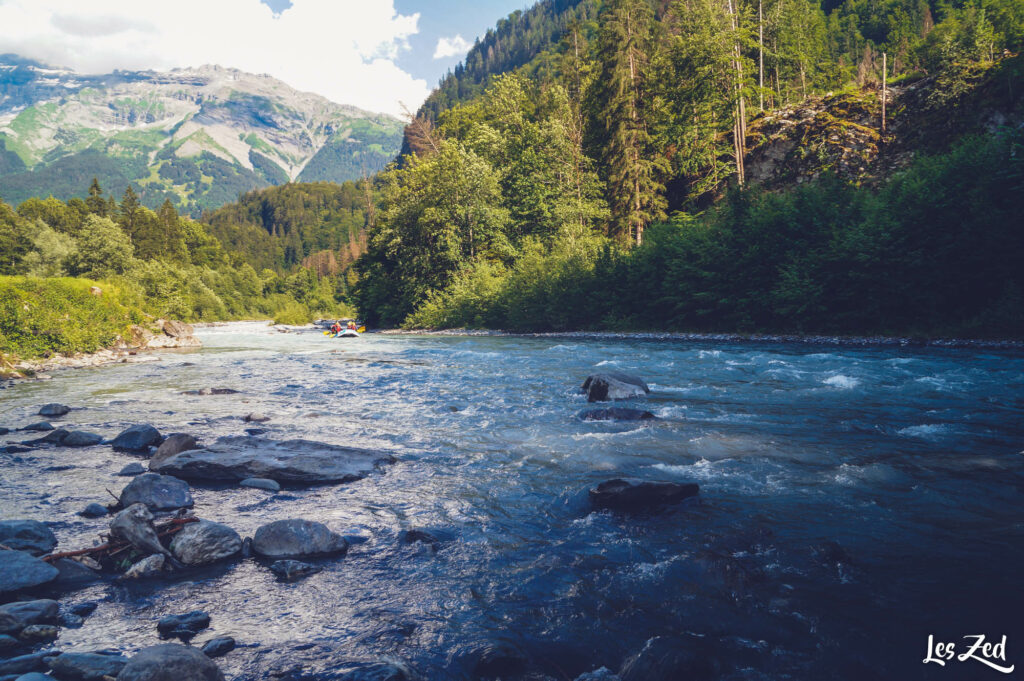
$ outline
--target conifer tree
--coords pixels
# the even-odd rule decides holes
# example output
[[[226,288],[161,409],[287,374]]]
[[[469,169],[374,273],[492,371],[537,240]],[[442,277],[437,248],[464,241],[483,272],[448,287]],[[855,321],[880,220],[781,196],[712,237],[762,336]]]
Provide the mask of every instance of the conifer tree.
[[[132,185],[128,185],[122,197],[121,203],[118,207],[118,222],[122,229],[131,237],[136,230],[136,224],[139,210],[141,206],[135,193],[131,186]]]
[[[594,89],[593,116],[596,128],[596,141],[603,152],[614,231],[620,236],[642,244],[644,228],[652,221],[663,217],[666,204],[660,177],[666,169],[666,161],[653,153],[650,129],[648,86],[652,40],[653,12],[645,0],[612,0],[604,11],[598,36],[597,54],[600,70]]]
[[[101,217],[108,217],[108,205],[106,201],[103,197],[103,191],[96,177],[94,177],[88,191],[89,195],[85,202],[89,212]]]

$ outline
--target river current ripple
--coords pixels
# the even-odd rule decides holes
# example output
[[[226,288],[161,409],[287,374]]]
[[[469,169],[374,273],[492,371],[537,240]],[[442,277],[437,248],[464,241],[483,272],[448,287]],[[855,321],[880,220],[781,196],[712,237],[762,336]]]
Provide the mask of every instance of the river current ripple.
[[[163,582],[99,584],[60,598],[65,603],[97,599],[101,604],[80,629],[62,629],[58,648],[84,650],[113,647],[129,652],[157,643],[156,619],[199,608],[212,615],[212,627],[195,641],[230,634],[243,646],[217,661],[230,679],[339,679],[387,660],[427,679],[507,678],[568,679],[602,666],[615,670],[654,636],[682,636],[722,679],[907,679],[1004,678],[979,664],[922,665],[929,633],[949,642],[968,634],[1008,635],[1008,662],[1024,663],[1021,574],[1024,559],[1024,356],[986,351],[480,337],[366,335],[355,341],[333,340],[311,331],[282,334],[263,324],[243,323],[197,330],[205,347],[195,352],[161,354],[158,361],[58,372],[51,381],[19,383],[0,391],[0,426],[25,426],[42,403],[62,402],[76,408],[64,421],[110,438],[130,423],[151,423],[164,432],[191,432],[205,442],[252,427],[238,418],[252,411],[271,415],[266,438],[300,438],[392,450],[399,462],[359,482],[278,493],[242,488],[195,487],[197,516],[230,524],[245,537],[270,520],[301,516],[368,539],[305,580],[284,585],[255,560],[244,560]],[[100,446],[0,456],[0,516],[50,522],[64,550],[91,545],[108,521],[80,519],[75,512],[127,483],[112,474],[137,458]],[[624,517],[588,509],[586,489],[603,480],[625,475],[700,483],[702,502],[652,517]],[[650,383],[651,395],[630,405],[652,410],[660,419],[642,424],[581,422],[575,415],[587,406],[577,389],[587,374],[612,369],[637,373]],[[447,539],[435,549],[398,540],[406,528],[425,528]],[[206,387],[234,387],[236,395],[184,396],[181,392]]]

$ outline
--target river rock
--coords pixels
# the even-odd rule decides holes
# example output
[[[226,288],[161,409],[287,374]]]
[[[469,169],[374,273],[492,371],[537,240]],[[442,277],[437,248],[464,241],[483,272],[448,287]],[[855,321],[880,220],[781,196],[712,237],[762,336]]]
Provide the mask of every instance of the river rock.
[[[69,608],[69,612],[80,617],[86,617],[92,614],[97,609],[99,604],[94,601],[85,601],[73,605]]]
[[[683,483],[663,481],[651,481],[635,479],[614,479],[601,483],[589,493],[592,505],[596,508],[627,512],[638,512],[651,511],[677,504],[687,499],[699,495],[699,485],[695,483]]]
[[[304,440],[275,441],[251,436],[226,436],[218,439],[216,443],[205,448],[182,452],[161,462],[155,470],[190,480],[240,481],[249,478],[267,478],[282,482],[307,485],[346,482],[363,478],[375,469],[378,464],[394,462],[394,458],[387,452],[346,447]]]
[[[82,510],[78,512],[78,515],[88,518],[96,518],[105,516],[108,512],[108,508],[98,503],[94,502],[89,504]]]
[[[132,462],[125,466],[117,473],[114,475],[124,477],[141,475],[146,472],[146,468],[139,462]]]
[[[47,422],[37,422],[21,428],[22,431],[49,431],[54,430],[54,426]]]
[[[283,558],[305,556],[326,555],[344,553],[348,547],[346,540],[321,523],[302,519],[289,519],[276,521],[259,527],[253,537],[252,547],[254,552],[262,556],[272,558]]]
[[[584,421],[605,421],[609,420],[628,421],[649,420],[657,418],[652,412],[627,408],[613,407],[609,408],[585,410],[579,413],[579,418]]]
[[[18,639],[6,634],[0,634],[0,659],[2,659],[14,656],[14,653],[24,647],[22,643]]]
[[[644,396],[651,391],[643,380],[636,376],[620,372],[604,372],[588,376],[582,386],[581,391],[586,395],[589,402],[627,399]]]
[[[248,478],[239,482],[239,486],[262,489],[277,493],[281,488],[280,484],[276,481],[264,478]]]
[[[78,561],[70,558],[63,558],[55,560],[52,564],[58,571],[58,575],[51,585],[64,589],[76,589],[103,580],[102,574],[97,570],[85,565],[83,561],[90,560],[86,557],[80,557]]]
[[[253,412],[243,417],[243,421],[248,422],[262,423],[270,421],[270,417],[263,414],[257,412]]]
[[[153,515],[143,503],[136,503],[118,513],[110,523],[110,531],[111,537],[126,541],[137,549],[146,554],[160,553],[166,555],[172,555],[160,542],[153,524]]]
[[[71,411],[70,407],[57,403],[51,403],[42,406],[37,413],[41,416],[50,417],[58,417],[66,415]]]
[[[0,427],[0,436],[6,435],[10,433],[11,432],[9,428],[4,427]]]
[[[171,476],[148,472],[133,479],[124,489],[121,494],[120,499],[123,506],[127,507],[137,503],[145,504],[151,511],[170,510],[193,507],[194,502],[187,482]]]
[[[57,626],[45,624],[34,624],[26,627],[21,631],[18,637],[18,639],[28,645],[33,646],[39,643],[52,641],[57,639],[60,633]]]
[[[236,555],[241,551],[242,541],[238,533],[227,525],[205,520],[186,525],[174,537],[170,546],[171,551],[177,559],[186,565],[192,566],[209,564]]]
[[[183,433],[176,433],[167,437],[154,454],[149,463],[149,469],[154,470],[165,460],[181,452],[198,448],[197,439],[191,435]]]
[[[49,553],[57,546],[57,540],[52,531],[44,524],[36,520],[5,520],[0,522],[0,544],[12,549],[29,552],[34,555]]]
[[[321,571],[321,567],[300,561],[289,559],[278,560],[271,564],[270,569],[281,581],[291,582]]]
[[[60,446],[70,433],[66,428],[50,430],[45,436],[29,440],[23,441],[22,444],[34,447],[46,445]]]
[[[197,649],[178,644],[163,644],[144,649],[131,658],[117,677],[117,681],[224,681],[224,677],[214,662]]]
[[[231,637],[219,637],[206,642],[201,648],[201,652],[209,658],[215,658],[225,655],[236,647],[236,641]]]
[[[95,433],[84,431],[72,431],[66,436],[60,444],[65,447],[86,447],[98,445],[103,441],[103,437]]]
[[[67,652],[46,661],[55,677],[67,681],[102,681],[103,677],[116,677],[128,662],[128,658],[120,655],[115,655],[95,653],[79,653]]]
[[[168,320],[163,323],[162,330],[167,335],[176,338],[185,338],[193,336],[194,332],[194,326],[177,320]]]
[[[47,599],[39,599],[39,600],[16,602],[0,606],[0,634],[16,635],[29,626],[37,624],[51,624],[58,621],[59,615],[59,604],[55,601]]]
[[[138,424],[127,428],[111,441],[110,445],[116,449],[120,449],[134,451],[140,451],[145,450],[152,445],[159,445],[162,441],[162,436],[156,428],[147,424]]]
[[[166,560],[165,555],[157,553],[149,556],[132,565],[123,573],[122,578],[127,580],[136,579],[147,579],[157,577],[162,575]]]
[[[46,668],[44,658],[56,655],[55,651],[47,650],[20,656],[4,660],[0,660],[0,678],[10,675],[24,674]]]
[[[181,394],[190,395],[197,395],[201,396],[218,395],[236,394],[240,391],[229,388],[211,388],[207,387],[196,390],[185,391]]]
[[[197,610],[185,614],[165,616],[158,621],[157,628],[161,636],[165,638],[176,637],[185,640],[191,639],[200,631],[210,626],[210,616],[205,612]]]

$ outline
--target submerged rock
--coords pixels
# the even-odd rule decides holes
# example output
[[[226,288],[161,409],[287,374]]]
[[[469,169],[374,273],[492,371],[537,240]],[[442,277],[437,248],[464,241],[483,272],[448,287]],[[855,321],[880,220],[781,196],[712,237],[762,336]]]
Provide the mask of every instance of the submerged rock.
[[[70,435],[70,431],[63,428],[49,430],[45,436],[29,440],[22,441],[21,444],[35,447],[45,445],[51,445],[58,446],[62,444],[66,438]]]
[[[243,421],[248,422],[263,423],[269,421],[270,417],[258,412],[253,412],[243,417]]]
[[[238,554],[242,547],[242,540],[238,533],[227,525],[205,520],[187,525],[173,537],[170,547],[171,551],[177,559],[186,565],[192,566],[209,564]]]
[[[275,561],[269,568],[281,581],[291,582],[322,571],[322,567],[300,561],[289,559]]]
[[[83,510],[78,512],[78,515],[88,518],[104,517],[109,511],[106,507],[98,503],[94,502],[87,505]]]
[[[613,479],[599,484],[596,488],[590,490],[589,494],[592,505],[596,508],[627,512],[638,512],[651,511],[677,504],[699,494],[699,485],[695,483],[682,483],[663,481],[652,481],[633,479]]]
[[[72,431],[66,436],[60,444],[65,447],[86,447],[98,445],[103,442],[103,437],[95,433],[84,431]]]
[[[163,439],[158,430],[153,426],[146,424],[138,424],[127,428],[111,441],[110,444],[113,448],[134,451],[142,451],[153,445],[159,445]]]
[[[0,606],[0,634],[17,635],[28,626],[39,624],[50,624],[58,621],[59,615],[59,604],[55,601],[47,599],[40,599],[32,601],[15,602]]]
[[[264,478],[248,478],[239,482],[239,486],[262,489],[273,492],[278,492],[281,488],[280,484],[276,481]]]
[[[187,482],[171,476],[148,472],[133,479],[123,490],[120,497],[121,504],[127,507],[140,502],[152,511],[169,510],[192,507],[194,502]]]
[[[169,638],[173,637],[188,640],[192,638],[200,631],[210,626],[210,615],[204,612],[197,610],[185,614],[165,616],[158,621],[157,628],[162,638]]]
[[[185,391],[181,394],[190,395],[197,395],[201,396],[218,395],[236,394],[240,392],[234,389],[226,388],[211,388],[207,387],[196,390]]]
[[[114,475],[124,477],[141,475],[146,472],[146,468],[139,462],[133,462],[126,465],[117,473]]]
[[[87,559],[83,557],[79,560],[73,560],[69,558],[56,559],[52,564],[58,571],[58,575],[52,584],[63,589],[69,589],[80,588],[86,585],[102,581],[103,577],[98,570],[92,568],[79,561]]]
[[[363,478],[375,469],[378,464],[394,462],[394,458],[384,451],[351,448],[304,440],[277,441],[248,436],[228,436],[205,448],[185,451],[164,460],[152,469],[188,480],[206,480],[239,481],[249,478],[266,478],[294,484],[317,484],[346,482]]]
[[[609,408],[585,410],[579,413],[579,418],[584,421],[602,421],[611,420],[628,421],[649,420],[657,418],[652,412],[627,408],[613,407]]]
[[[123,579],[147,579],[161,576],[166,562],[164,554],[156,553],[145,558],[132,565],[126,570],[122,576]]]
[[[181,452],[189,450],[196,449],[198,445],[196,438],[191,435],[183,433],[177,433],[168,436],[155,452],[149,463],[149,469],[154,470],[165,460]]]
[[[54,426],[47,422],[37,422],[21,428],[22,431],[50,431],[54,430]]]
[[[57,403],[51,403],[42,406],[37,413],[38,415],[48,417],[59,417],[67,414],[72,410],[68,406]]]
[[[581,391],[586,395],[589,402],[617,400],[644,396],[651,392],[646,383],[639,377],[621,372],[604,372],[588,376],[582,386]]]
[[[252,548],[256,554],[271,558],[282,558],[302,556],[329,555],[343,553],[347,550],[348,544],[344,538],[333,532],[322,523],[299,519],[287,519],[273,522],[258,528],[253,537]]]
[[[57,539],[51,530],[44,524],[36,520],[8,520],[0,521],[0,543],[10,549],[25,551],[34,555],[39,555],[51,552],[57,546]]]
[[[223,675],[212,660],[197,649],[178,644],[163,644],[144,649],[132,657],[117,676],[117,681],[224,681]]]
[[[211,659],[225,655],[236,647],[236,641],[231,637],[219,637],[206,642],[201,648],[201,652]]]
[[[60,679],[70,681],[102,681],[104,677],[116,677],[127,663],[129,658],[119,655],[115,655],[95,653],[80,653],[68,652],[59,655],[47,661],[53,675]]]

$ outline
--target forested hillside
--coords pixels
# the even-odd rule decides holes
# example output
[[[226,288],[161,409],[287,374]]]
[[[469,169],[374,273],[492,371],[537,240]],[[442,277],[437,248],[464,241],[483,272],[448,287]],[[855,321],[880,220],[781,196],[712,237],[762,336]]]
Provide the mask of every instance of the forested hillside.
[[[209,225],[210,232],[229,248],[257,268],[269,268],[281,274],[301,265],[332,276],[344,270],[365,250],[367,221],[372,217],[366,206],[373,205],[370,183],[362,182],[326,183],[296,183],[249,192],[240,197],[238,201],[204,215],[204,222]]]
[[[466,66],[450,76],[407,129],[408,159],[379,178],[382,208],[370,231],[369,252],[359,262],[359,307],[374,322],[420,326],[470,325],[526,329],[641,326],[697,330],[775,330],[1000,334],[1024,333],[1016,302],[1024,284],[1014,264],[1024,256],[1018,213],[1024,193],[1020,163],[1022,103],[1020,48],[1024,42],[1024,4],[1017,0],[947,3],[907,0],[818,4],[810,0],[678,0],[653,4],[640,0],[603,1],[595,20],[559,21],[568,9],[598,6],[544,4],[508,20],[470,53]],[[526,36],[543,36],[527,61],[513,47]],[[960,284],[946,286],[954,271]]]

